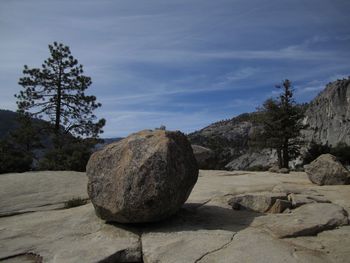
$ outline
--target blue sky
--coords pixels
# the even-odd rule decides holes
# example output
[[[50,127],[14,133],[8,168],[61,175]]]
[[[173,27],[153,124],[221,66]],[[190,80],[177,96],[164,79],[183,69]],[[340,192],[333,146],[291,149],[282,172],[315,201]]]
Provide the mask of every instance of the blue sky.
[[[57,41],[70,46],[72,53],[84,66],[85,74],[92,77],[93,83],[88,92],[95,95],[103,106],[97,112],[98,116],[106,118],[107,123],[103,137],[123,136],[142,129],[158,127],[163,124],[169,129],[191,132],[218,120],[230,118],[244,112],[254,111],[267,98],[276,95],[275,85],[287,78],[293,81],[297,101],[302,102],[308,101],[318,94],[328,82],[350,75],[350,1],[346,0],[149,0],[117,0],[113,1],[65,0],[56,1],[44,0],[0,0],[0,7],[0,108],[16,110],[14,95],[21,89],[17,83],[25,63],[31,67],[39,67],[48,56],[47,44]]]

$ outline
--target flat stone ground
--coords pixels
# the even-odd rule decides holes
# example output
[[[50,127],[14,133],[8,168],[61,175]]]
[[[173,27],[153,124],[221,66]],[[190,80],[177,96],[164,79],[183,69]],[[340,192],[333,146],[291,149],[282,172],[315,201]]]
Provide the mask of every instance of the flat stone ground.
[[[96,217],[91,203],[72,208],[65,208],[65,202],[73,198],[87,199],[86,187],[87,181],[85,173],[71,172],[31,172],[19,174],[0,174],[0,262],[163,262],[292,262],[349,262],[350,254],[350,227],[347,222],[350,211],[350,186],[319,186],[311,184],[305,173],[275,174],[267,172],[223,171],[206,171],[202,170],[190,197],[181,210],[174,216],[161,222],[135,225],[108,224]],[[258,213],[245,210],[233,210],[228,204],[228,200],[237,194],[254,193],[259,192],[284,192],[316,197],[323,200],[327,199],[331,203],[316,203],[306,204],[287,213],[279,214]]]

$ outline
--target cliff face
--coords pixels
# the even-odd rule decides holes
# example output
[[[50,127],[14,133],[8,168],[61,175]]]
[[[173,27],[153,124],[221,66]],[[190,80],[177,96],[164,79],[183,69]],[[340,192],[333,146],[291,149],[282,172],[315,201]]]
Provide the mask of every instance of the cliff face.
[[[272,154],[266,149],[262,151],[251,149],[250,144],[260,133],[261,129],[253,121],[255,113],[245,113],[229,120],[217,122],[201,130],[188,135],[192,144],[197,144],[212,149],[216,154],[218,161],[216,168],[221,169],[225,167],[230,170],[245,169],[255,166],[266,166],[276,160],[276,156]],[[313,141],[320,144],[328,144],[334,146],[341,142],[350,145],[350,79],[346,79],[333,82],[327,85],[325,89],[309,104],[304,121],[308,126],[307,130],[303,131],[307,143]]]
[[[199,131],[189,134],[188,137],[191,143],[207,147],[215,152],[218,161],[215,168],[218,169],[224,168],[225,165],[234,159],[244,154],[246,154],[249,148],[248,143],[249,139],[252,135],[255,129],[255,125],[251,121],[253,114],[245,113],[229,120],[221,121],[212,124]]]
[[[335,146],[339,143],[345,143],[350,145],[350,78],[333,82],[327,85],[325,89],[311,102],[306,112],[305,123],[309,125],[308,129],[305,131],[305,135],[307,142],[312,140],[317,143],[324,144],[328,143],[330,145]]]

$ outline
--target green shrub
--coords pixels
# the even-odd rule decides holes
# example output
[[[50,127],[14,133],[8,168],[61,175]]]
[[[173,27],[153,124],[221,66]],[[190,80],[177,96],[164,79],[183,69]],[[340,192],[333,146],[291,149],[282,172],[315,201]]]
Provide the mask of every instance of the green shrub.
[[[92,152],[92,144],[86,141],[78,139],[73,139],[65,143],[57,148],[53,148],[46,153],[44,157],[39,163],[39,170],[67,170],[80,171],[84,172],[88,161]]]
[[[0,141],[0,173],[20,172],[24,172],[30,170],[33,160],[33,154],[24,150],[19,149],[7,139],[4,139]]]

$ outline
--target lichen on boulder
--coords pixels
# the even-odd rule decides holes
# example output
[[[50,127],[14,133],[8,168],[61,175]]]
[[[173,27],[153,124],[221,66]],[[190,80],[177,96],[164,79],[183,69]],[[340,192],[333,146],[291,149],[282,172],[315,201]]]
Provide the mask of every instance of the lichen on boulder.
[[[350,183],[350,172],[338,161],[337,161],[336,157],[330,154],[323,154],[315,160],[308,165],[305,165],[305,170],[311,182],[320,185],[342,185]]]
[[[125,223],[137,223],[159,221],[176,213],[189,196],[198,178],[198,167],[190,144],[185,135],[180,132],[176,132],[160,130],[145,130],[140,132],[133,134],[122,140],[109,145],[92,155],[87,165],[88,187],[88,193],[93,204],[97,215],[104,220]]]

